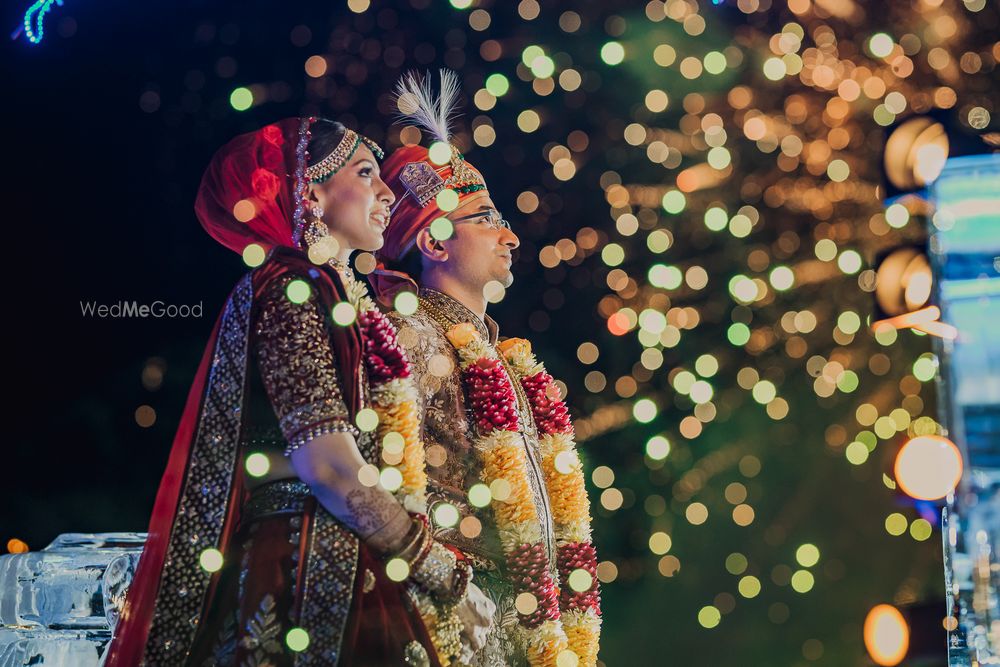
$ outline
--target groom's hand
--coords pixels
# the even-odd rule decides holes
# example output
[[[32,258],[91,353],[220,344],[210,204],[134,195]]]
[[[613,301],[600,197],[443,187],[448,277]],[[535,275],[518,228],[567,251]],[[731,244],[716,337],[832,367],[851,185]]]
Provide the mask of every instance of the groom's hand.
[[[496,606],[477,585],[471,582],[468,585],[466,598],[458,605],[457,614],[463,625],[461,634],[462,644],[462,650],[459,658],[462,663],[470,663],[474,655],[484,646],[491,627]]]

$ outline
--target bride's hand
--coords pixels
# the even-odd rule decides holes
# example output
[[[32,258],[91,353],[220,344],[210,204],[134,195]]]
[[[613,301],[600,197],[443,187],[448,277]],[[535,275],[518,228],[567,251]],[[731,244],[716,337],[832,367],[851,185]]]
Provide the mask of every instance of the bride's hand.
[[[468,585],[466,598],[458,605],[456,612],[463,625],[461,634],[462,644],[462,650],[459,657],[461,662],[466,663],[471,662],[473,655],[484,646],[492,623],[496,605],[478,586],[471,582]]]

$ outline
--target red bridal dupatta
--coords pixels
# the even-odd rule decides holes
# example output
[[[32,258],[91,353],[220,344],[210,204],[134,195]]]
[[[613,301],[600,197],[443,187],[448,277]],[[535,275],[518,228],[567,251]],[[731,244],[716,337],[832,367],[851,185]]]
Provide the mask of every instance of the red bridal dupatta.
[[[267,261],[238,281],[216,323],[194,379],[155,501],[145,546],[104,663],[106,667],[174,667],[186,663],[202,620],[215,602],[220,580],[219,556],[228,554],[246,496],[240,445],[245,414],[255,297],[286,273],[307,276],[325,312],[347,297],[336,271],[312,264],[300,248],[303,220],[304,172],[311,119],[290,118],[236,138],[217,152],[204,176],[194,208],[207,232],[228,248],[241,253],[252,243],[267,251]],[[357,567],[362,563],[375,567],[377,562],[361,541],[315,504],[302,522],[303,565],[298,574],[303,595],[313,594],[307,607],[297,600],[298,624],[309,631],[309,648],[295,656],[295,665],[366,664],[360,654],[367,653],[366,642],[385,642],[390,628],[431,647],[430,639],[416,612],[408,613],[401,588],[380,592],[362,613],[356,613],[362,596],[355,595]],[[330,327],[330,340],[343,384],[344,399],[353,417],[363,400],[359,369],[363,347],[359,328],[355,326]],[[384,625],[382,633],[372,632],[372,625]],[[385,654],[385,647],[376,647],[374,654]],[[432,651],[431,665],[439,665]]]

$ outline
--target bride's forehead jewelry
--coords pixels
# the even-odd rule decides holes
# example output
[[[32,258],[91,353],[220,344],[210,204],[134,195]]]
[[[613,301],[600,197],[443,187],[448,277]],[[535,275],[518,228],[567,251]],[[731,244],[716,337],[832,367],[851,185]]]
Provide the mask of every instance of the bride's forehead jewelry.
[[[306,168],[305,176],[309,183],[323,183],[340,170],[353,156],[362,143],[368,146],[377,159],[381,160],[384,156],[384,151],[372,140],[350,129],[346,129],[341,140],[331,153],[315,164]]]

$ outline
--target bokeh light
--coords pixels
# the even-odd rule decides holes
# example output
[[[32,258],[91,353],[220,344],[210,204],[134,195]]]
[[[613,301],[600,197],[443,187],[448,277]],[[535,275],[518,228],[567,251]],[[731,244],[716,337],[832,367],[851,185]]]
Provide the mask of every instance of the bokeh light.
[[[909,627],[899,610],[890,605],[882,604],[876,606],[870,610],[866,617],[863,630],[865,646],[871,658],[877,665],[888,666],[898,665],[905,658],[909,645]]]
[[[894,475],[902,490],[912,497],[922,500],[937,500],[943,498],[953,491],[961,478],[963,467],[962,454],[956,445],[948,438],[938,435],[921,435],[908,440],[899,450],[894,465]]]

